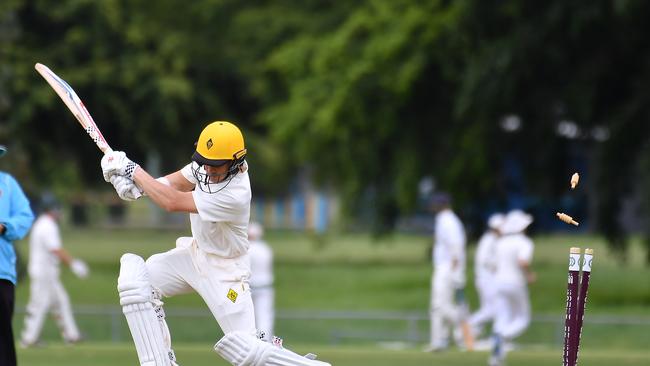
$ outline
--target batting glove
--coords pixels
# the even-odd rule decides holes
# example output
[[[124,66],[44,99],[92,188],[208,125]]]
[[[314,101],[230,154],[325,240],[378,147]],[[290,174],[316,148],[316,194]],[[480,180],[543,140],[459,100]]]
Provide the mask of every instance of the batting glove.
[[[86,263],[83,261],[79,259],[73,259],[70,264],[70,268],[74,275],[75,274],[78,278],[85,279],[89,274],[89,269]]]
[[[139,198],[143,195],[142,191],[138,188],[132,180],[126,177],[119,175],[112,175],[110,178],[110,182],[114,187],[119,197],[123,200],[127,201],[131,201],[135,200]]]
[[[101,164],[103,176],[106,182],[110,182],[111,176],[118,175],[126,177],[133,181],[133,176],[136,169],[139,165],[127,158],[125,153],[121,151],[113,151],[108,153],[107,153],[102,157]]]

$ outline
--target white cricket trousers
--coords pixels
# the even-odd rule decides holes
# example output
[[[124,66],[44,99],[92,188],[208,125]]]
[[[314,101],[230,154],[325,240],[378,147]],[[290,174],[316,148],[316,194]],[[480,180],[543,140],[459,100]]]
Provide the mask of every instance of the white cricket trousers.
[[[453,274],[450,268],[446,266],[438,266],[434,271],[432,278],[432,284],[430,314],[431,327],[430,330],[430,346],[434,348],[444,348],[448,346],[448,341],[450,330],[458,327],[460,321],[461,311],[454,298],[456,289],[453,279]],[[456,339],[456,344],[461,344],[463,339]]]
[[[196,291],[206,303],[224,333],[235,331],[256,332],[254,310],[248,280],[250,276],[250,265],[248,255],[227,259],[202,251],[191,238],[179,238],[176,248],[164,253],[156,254],[147,259],[146,264],[153,287],[160,292],[163,297],[167,297]]]
[[[510,340],[518,336],[525,331],[530,323],[531,317],[531,312],[527,286],[507,283],[497,283],[495,300],[496,314],[494,326],[494,332],[500,335],[506,340]]]
[[[264,286],[266,287],[252,288],[252,298],[254,306],[255,320],[257,329],[264,331],[266,340],[270,340],[274,334],[274,318],[275,314],[274,305],[274,290],[272,286]]]
[[[480,305],[479,309],[470,316],[469,323],[476,332],[484,324],[495,319],[496,313],[496,307],[495,303],[497,294],[493,276],[484,276],[480,278],[476,278],[475,282],[477,293],[478,291]]]
[[[61,332],[64,341],[69,342],[74,342],[80,340],[80,332],[75,322],[70,302],[69,297],[62,284],[60,279],[57,275],[56,277],[30,277],[30,296],[26,311],[24,322],[24,327],[21,339],[24,344],[32,344],[38,341],[46,315],[51,311]]]

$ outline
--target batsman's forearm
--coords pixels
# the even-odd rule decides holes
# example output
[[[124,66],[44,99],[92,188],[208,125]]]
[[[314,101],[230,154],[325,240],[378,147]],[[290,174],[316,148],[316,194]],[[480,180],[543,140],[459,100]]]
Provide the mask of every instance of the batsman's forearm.
[[[138,167],[134,174],[134,181],[151,199],[155,203],[160,207],[166,210],[170,211],[172,204],[173,193],[171,188],[157,181],[141,167]]]
[[[169,212],[197,212],[191,193],[187,193],[181,192],[171,187],[160,182],[155,179],[141,167],[139,167],[135,170],[134,177],[134,181],[156,205]]]

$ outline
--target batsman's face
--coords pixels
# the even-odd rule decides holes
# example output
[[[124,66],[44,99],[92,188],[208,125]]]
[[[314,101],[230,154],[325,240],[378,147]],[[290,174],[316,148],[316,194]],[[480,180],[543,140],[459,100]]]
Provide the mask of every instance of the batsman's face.
[[[203,166],[206,172],[209,177],[210,183],[218,183],[224,180],[228,171],[229,164],[224,164],[220,166],[215,166],[205,165]]]

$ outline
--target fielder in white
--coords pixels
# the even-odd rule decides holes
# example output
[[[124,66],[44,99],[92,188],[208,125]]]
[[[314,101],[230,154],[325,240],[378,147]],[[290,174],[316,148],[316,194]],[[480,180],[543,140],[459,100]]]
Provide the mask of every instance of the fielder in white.
[[[514,210],[509,212],[500,228],[501,235],[496,244],[496,251],[497,269],[494,277],[496,286],[495,306],[497,310],[493,330],[493,347],[489,362],[490,366],[498,366],[503,364],[506,355],[505,344],[524,332],[530,323],[531,313],[527,284],[535,281],[535,275],[530,268],[533,256],[534,242],[523,232],[533,221],[532,216],[520,210]]]
[[[248,237],[250,244],[249,253],[251,264],[251,274],[250,283],[255,313],[255,318],[257,329],[263,331],[263,340],[270,340],[274,330],[274,289],[273,284],[274,280],[273,269],[273,253],[271,248],[266,241],[263,240],[264,230],[262,226],[256,222],[250,222],[248,230]]]
[[[23,329],[20,343],[24,347],[29,347],[37,344],[46,315],[51,311],[61,332],[64,343],[74,343],[80,341],[81,335],[74,318],[69,298],[60,278],[60,263],[67,265],[78,278],[87,278],[89,271],[87,266],[82,260],[73,258],[63,247],[59,227],[57,222],[60,216],[60,206],[52,196],[45,196],[41,203],[42,212],[34,223],[30,234],[29,243],[30,250],[29,255],[28,272],[30,279],[30,295],[26,310]]]
[[[440,193],[435,196],[433,200],[434,209],[437,213],[435,219],[433,258],[433,267],[430,316],[431,322],[430,343],[426,351],[437,351],[447,348],[450,330],[452,330],[457,345],[464,345],[460,329],[463,312],[457,295],[463,291],[465,284],[465,253],[466,237],[462,222],[452,210],[450,198],[447,194]]]
[[[496,243],[500,235],[499,228],[505,220],[505,214],[497,213],[490,216],[487,223],[488,228],[479,240],[475,254],[475,286],[479,296],[480,308],[470,316],[469,322],[475,335],[478,336],[481,332],[483,325],[489,321],[493,321],[496,313],[496,308],[494,303],[496,294],[494,277],[496,272]]]
[[[154,255],[145,261],[137,255],[128,253],[122,256],[118,287],[121,304],[134,340],[140,364],[150,366],[177,365],[162,305],[162,298],[195,291],[203,298],[224,333],[213,349],[234,366],[326,366],[330,364],[314,360],[314,355],[301,356],[282,347],[280,341],[271,343],[260,340],[257,334],[249,281],[250,276],[249,245],[247,234],[250,212],[251,191],[243,135],[233,123],[217,121],[207,125],[200,134],[190,163],[174,173],[155,179],[137,164],[128,159],[124,152],[115,151],[105,154],[101,164],[105,181],[111,181],[121,199],[132,200],[139,197],[134,190],[136,186],[156,204],[169,212],[189,212],[192,236],[177,239],[176,248],[164,253]]]

